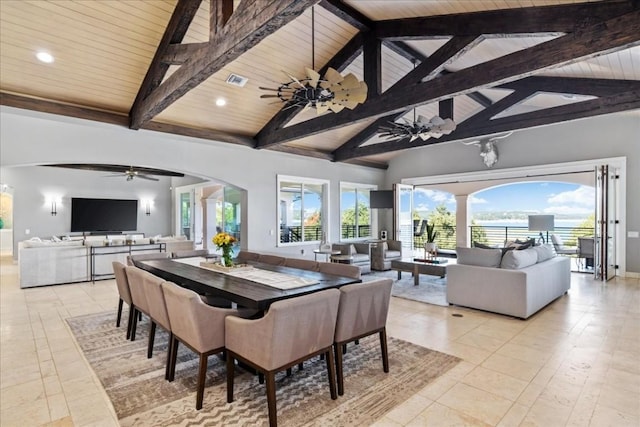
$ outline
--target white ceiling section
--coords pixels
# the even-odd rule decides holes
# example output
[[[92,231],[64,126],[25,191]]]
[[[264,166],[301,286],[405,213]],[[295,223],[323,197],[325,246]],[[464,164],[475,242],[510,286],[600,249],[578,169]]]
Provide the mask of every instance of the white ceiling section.
[[[598,93],[577,93],[577,86],[567,83],[566,92],[548,89],[549,82],[529,81],[517,90],[541,88],[510,107],[482,119],[475,136],[463,127],[441,140],[430,139],[420,145],[477,137],[490,133],[492,121],[555,107],[589,104],[583,112],[553,113],[559,122],[598,114],[599,105],[582,103],[609,97],[602,105],[616,104],[617,111],[638,110],[640,102],[640,16],[637,2],[630,0],[594,1],[553,0],[476,0],[389,1],[347,0],[248,2],[234,1],[234,12],[224,28],[233,53],[223,66],[143,123],[143,128],[298,154],[383,168],[402,150],[415,147],[402,140],[395,145],[377,137],[373,123],[387,113],[368,113],[377,107],[386,108],[396,87],[392,86],[413,69],[412,58],[420,64],[457,36],[464,36],[464,30],[451,25],[451,34],[436,34],[382,41],[378,69],[383,96],[378,101],[373,87],[369,87],[368,101],[352,110],[318,117],[314,110],[292,115],[281,123],[274,119],[281,117],[282,102],[259,98],[267,92],[259,87],[275,88],[290,79],[282,71],[302,79],[306,68],[322,69],[353,39],[381,36],[381,21],[432,16],[436,23],[452,15],[461,22],[478,23],[492,18],[487,14],[465,21],[467,13],[511,13],[522,8],[541,30],[524,33],[483,34],[476,45],[437,67],[438,72],[415,90],[416,94],[439,85],[440,79],[480,64],[561,39],[566,33],[546,30],[549,21],[538,17],[538,11],[548,11],[555,7],[575,7],[576,13],[560,13],[553,22],[579,34],[594,30],[593,40],[621,39],[616,46],[567,65],[537,67],[532,54],[532,72],[521,72],[514,61],[515,81],[534,75],[556,78],[603,79],[616,82],[615,90],[587,84],[579,88],[598,87]],[[206,44],[209,40],[209,0],[74,1],[70,0],[3,0],[0,9],[0,93],[1,104],[129,126],[134,103],[156,54],[166,54],[160,42],[177,6],[195,4],[198,9],[180,44]],[[438,100],[453,99],[453,119],[459,124],[482,116],[484,110],[513,92],[514,88],[497,88],[505,79],[497,77],[495,83],[478,83],[474,90],[453,92],[419,103],[416,113],[429,117],[440,113]],[[278,3],[284,8],[316,5],[311,8],[293,13],[265,11],[275,16],[266,29],[258,29],[249,35],[260,40],[249,48],[242,47],[245,39],[232,39],[250,24],[244,8]],[[365,80],[365,55],[360,48],[340,70],[343,75],[350,72]],[[192,53],[183,65],[171,65],[161,81],[167,82],[180,67],[192,67],[195,62],[209,60]],[[540,124],[525,116],[506,125],[521,129]],[[231,73],[248,78],[244,88],[225,83]],[[56,60],[50,64],[41,63],[35,55],[40,50],[51,53]],[[630,19],[631,25],[614,26],[618,19]],[[413,108],[409,104],[403,116],[412,120]],[[500,26],[507,29],[516,24],[503,19]],[[224,107],[215,106],[218,97],[227,100]],[[622,102],[611,97],[625,91]],[[327,129],[306,130],[327,123]],[[175,42],[173,53],[184,47]],[[559,54],[551,47],[549,58]],[[254,13],[251,20],[265,15]]]

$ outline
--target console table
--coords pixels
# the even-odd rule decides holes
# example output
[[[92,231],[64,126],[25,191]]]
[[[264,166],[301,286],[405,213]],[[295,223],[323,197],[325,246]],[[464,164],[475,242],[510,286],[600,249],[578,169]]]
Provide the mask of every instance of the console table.
[[[95,283],[96,278],[107,276],[113,276],[113,272],[111,271],[107,273],[97,273],[96,264],[96,258],[103,256],[111,256],[112,261],[119,260],[118,258],[122,258],[123,254],[127,256],[131,255],[136,252],[166,252],[166,243],[162,242],[161,243],[145,244],[134,244],[90,246],[90,280]],[[111,265],[109,261],[109,266]]]

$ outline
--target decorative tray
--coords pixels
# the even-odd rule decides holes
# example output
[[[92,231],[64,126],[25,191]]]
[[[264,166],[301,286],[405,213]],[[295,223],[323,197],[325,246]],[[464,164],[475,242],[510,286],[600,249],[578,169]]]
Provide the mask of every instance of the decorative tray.
[[[253,265],[245,264],[236,264],[230,267],[224,266],[219,263],[213,262],[201,262],[200,265],[201,267],[210,269],[224,273],[246,271],[254,269]]]
[[[446,264],[448,261],[445,259],[430,259],[414,258],[414,261],[427,263],[436,264]]]

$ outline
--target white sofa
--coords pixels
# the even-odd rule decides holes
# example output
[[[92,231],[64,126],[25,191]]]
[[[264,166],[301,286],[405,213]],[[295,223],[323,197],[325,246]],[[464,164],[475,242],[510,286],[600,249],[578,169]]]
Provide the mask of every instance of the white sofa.
[[[451,304],[483,310],[526,319],[568,291],[571,279],[569,258],[555,255],[552,249],[547,246],[508,251],[503,258],[501,249],[457,248],[458,262],[447,267],[447,301]]]

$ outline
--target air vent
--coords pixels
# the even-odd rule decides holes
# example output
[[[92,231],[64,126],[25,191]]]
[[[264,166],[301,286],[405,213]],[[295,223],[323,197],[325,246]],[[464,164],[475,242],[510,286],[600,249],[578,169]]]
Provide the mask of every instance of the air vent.
[[[248,78],[244,77],[234,74],[230,74],[226,80],[227,83],[240,87],[244,87],[247,82],[248,82]]]

